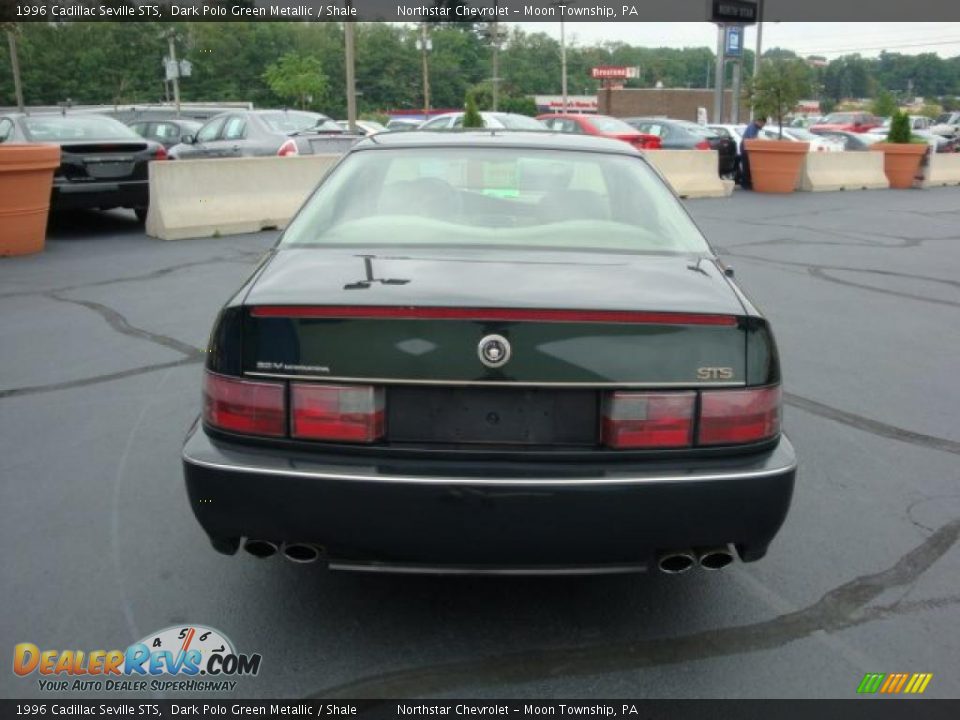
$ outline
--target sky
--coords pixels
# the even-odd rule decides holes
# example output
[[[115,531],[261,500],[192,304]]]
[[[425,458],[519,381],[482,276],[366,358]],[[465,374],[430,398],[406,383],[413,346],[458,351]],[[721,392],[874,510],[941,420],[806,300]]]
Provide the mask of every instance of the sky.
[[[843,55],[858,52],[865,56],[877,56],[883,49],[908,54],[933,52],[945,57],[960,56],[960,23],[932,22],[900,23],[868,22],[858,23],[797,22],[763,23],[763,48],[781,47],[793,50],[800,55],[822,55],[830,59]],[[568,43],[579,45],[594,45],[606,41],[621,41],[636,45],[656,47],[716,46],[717,28],[710,23],[636,23],[566,22],[565,29]],[[537,23],[521,23],[528,32],[543,32],[559,38],[559,22]],[[756,27],[747,27],[744,46],[756,49]]]

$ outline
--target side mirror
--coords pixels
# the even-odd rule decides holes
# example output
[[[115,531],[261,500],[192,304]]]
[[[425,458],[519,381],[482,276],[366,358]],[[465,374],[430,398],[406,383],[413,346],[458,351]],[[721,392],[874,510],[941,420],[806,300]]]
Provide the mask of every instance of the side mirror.
[[[180,140],[182,144],[187,144],[192,145],[196,143],[196,139],[195,135],[189,134],[181,136]]]

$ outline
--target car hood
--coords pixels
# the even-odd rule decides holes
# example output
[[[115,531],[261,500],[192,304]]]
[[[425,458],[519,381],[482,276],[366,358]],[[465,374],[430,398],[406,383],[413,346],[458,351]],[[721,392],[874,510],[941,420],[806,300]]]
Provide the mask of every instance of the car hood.
[[[322,304],[588,309],[743,314],[745,309],[725,277],[711,260],[688,256],[551,251],[489,248],[481,250],[438,248],[343,249],[339,248],[291,248],[278,250],[250,288],[244,304],[255,305]]]

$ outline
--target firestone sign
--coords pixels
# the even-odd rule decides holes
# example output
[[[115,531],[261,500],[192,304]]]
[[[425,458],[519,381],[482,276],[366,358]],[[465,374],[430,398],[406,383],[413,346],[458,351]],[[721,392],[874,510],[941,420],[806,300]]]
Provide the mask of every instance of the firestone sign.
[[[593,79],[626,79],[639,77],[639,67],[613,66],[598,66],[591,69],[591,75]]]

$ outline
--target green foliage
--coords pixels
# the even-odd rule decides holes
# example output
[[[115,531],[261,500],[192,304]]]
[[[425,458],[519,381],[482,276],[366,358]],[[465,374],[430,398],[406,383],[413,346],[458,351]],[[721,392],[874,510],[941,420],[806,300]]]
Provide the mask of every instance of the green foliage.
[[[514,113],[533,117],[538,114],[538,109],[533,99],[527,96],[521,97],[510,96],[500,100],[499,105],[500,110],[504,112]]]
[[[941,105],[934,103],[925,103],[919,113],[919,114],[935,120],[943,111],[943,107]]]
[[[471,92],[466,94],[465,109],[462,128],[484,128],[484,123],[482,117],[477,108],[477,104],[473,93]]]
[[[822,98],[820,101],[820,111],[825,115],[833,112],[836,107],[836,102],[830,98]]]
[[[758,76],[752,78],[747,90],[757,117],[765,118],[770,117],[775,118],[781,133],[783,124],[783,118],[794,109],[799,101],[810,93],[811,85],[809,68],[803,61],[795,59],[775,59],[762,62]]]
[[[892,116],[890,128],[887,138],[887,142],[891,143],[904,144],[910,143],[912,134],[910,120],[908,114],[897,110]]]
[[[878,117],[891,117],[899,108],[897,103],[892,93],[886,90],[882,90],[877,93],[871,107],[871,112]]]
[[[289,52],[265,70],[264,77],[268,85],[278,97],[296,102],[301,111],[310,107],[322,107],[327,85],[327,81],[320,62],[317,58]]]

